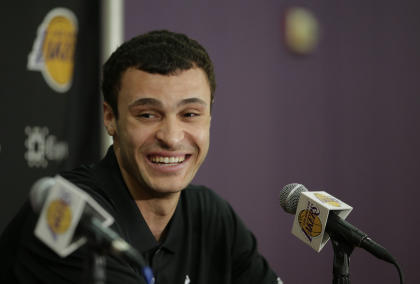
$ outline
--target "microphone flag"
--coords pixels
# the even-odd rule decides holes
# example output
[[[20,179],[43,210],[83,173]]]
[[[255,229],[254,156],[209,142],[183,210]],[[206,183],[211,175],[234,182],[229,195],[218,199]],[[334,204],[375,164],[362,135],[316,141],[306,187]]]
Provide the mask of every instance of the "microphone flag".
[[[65,257],[83,245],[87,241],[85,237],[80,236],[75,236],[75,232],[78,224],[83,213],[87,210],[100,220],[103,226],[107,227],[111,225],[114,221],[113,217],[102,208],[93,198],[73,184],[62,177],[58,175],[54,178],[55,182],[48,190],[46,199],[44,203],[34,232],[37,237],[60,256]]]
[[[319,252],[329,240],[329,235],[325,231],[330,211],[334,211],[340,218],[345,219],[349,215],[353,208],[347,204],[332,196],[324,191],[303,191],[300,195],[292,228],[292,234],[311,247],[316,251]]]

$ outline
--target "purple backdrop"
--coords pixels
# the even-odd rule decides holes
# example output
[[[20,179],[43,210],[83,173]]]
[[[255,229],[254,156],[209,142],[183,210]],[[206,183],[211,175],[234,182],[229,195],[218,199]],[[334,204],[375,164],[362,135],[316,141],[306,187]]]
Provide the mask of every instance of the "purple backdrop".
[[[154,29],[167,29],[185,33],[198,40],[207,48],[215,64],[217,81],[216,100],[212,123],[212,139],[210,153],[195,182],[208,185],[229,201],[258,239],[261,251],[285,283],[331,283],[333,249],[329,243],[319,255],[290,234],[293,216],[284,213],[278,204],[278,193],[285,184],[296,181],[304,184],[311,190],[323,189],[355,207],[348,219],[386,247],[399,261],[406,275],[407,283],[414,283],[420,276],[416,257],[420,250],[417,238],[420,232],[416,217],[417,205],[420,195],[417,184],[420,156],[419,112],[420,39],[418,32],[420,28],[420,2],[388,0],[378,2],[361,0],[347,1],[278,1],[223,1],[144,1],[126,0],[126,38]],[[301,5],[313,11],[321,25],[321,41],[315,53],[310,56],[301,57],[290,55],[283,45],[282,25],[285,9],[292,5]],[[352,255],[350,268],[353,283],[398,283],[398,274],[391,265],[380,261],[358,248]]]

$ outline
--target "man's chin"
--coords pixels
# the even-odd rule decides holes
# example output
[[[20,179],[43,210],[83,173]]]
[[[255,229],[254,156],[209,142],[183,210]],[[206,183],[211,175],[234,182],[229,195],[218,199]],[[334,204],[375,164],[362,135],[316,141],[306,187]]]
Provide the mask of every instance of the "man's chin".
[[[169,196],[180,192],[189,184],[181,184],[177,185],[171,184],[165,185],[167,184],[155,184],[149,186],[151,191],[156,194],[160,196]]]

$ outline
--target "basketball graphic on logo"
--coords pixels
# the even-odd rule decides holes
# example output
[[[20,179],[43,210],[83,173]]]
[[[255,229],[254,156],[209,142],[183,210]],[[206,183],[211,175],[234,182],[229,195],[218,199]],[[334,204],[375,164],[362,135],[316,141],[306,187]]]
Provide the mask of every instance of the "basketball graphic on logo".
[[[58,199],[51,202],[48,207],[46,215],[47,219],[47,223],[52,232],[56,234],[61,234],[66,232],[71,225],[72,217],[72,213],[70,208],[68,204],[62,200]]]
[[[298,221],[301,228],[308,237],[315,237],[319,236],[322,231],[322,224],[318,216],[312,212],[310,212],[312,211],[307,209],[301,211],[298,216]]]

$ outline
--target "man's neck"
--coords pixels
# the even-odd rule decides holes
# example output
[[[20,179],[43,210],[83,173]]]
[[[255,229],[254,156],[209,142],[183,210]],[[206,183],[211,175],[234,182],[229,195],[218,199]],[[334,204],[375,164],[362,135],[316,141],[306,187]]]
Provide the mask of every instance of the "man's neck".
[[[123,170],[121,170],[123,178],[129,190],[150,230],[157,241],[161,240],[166,227],[173,215],[177,206],[180,195],[180,192],[169,193],[165,194],[159,194],[146,189],[138,183]]]

